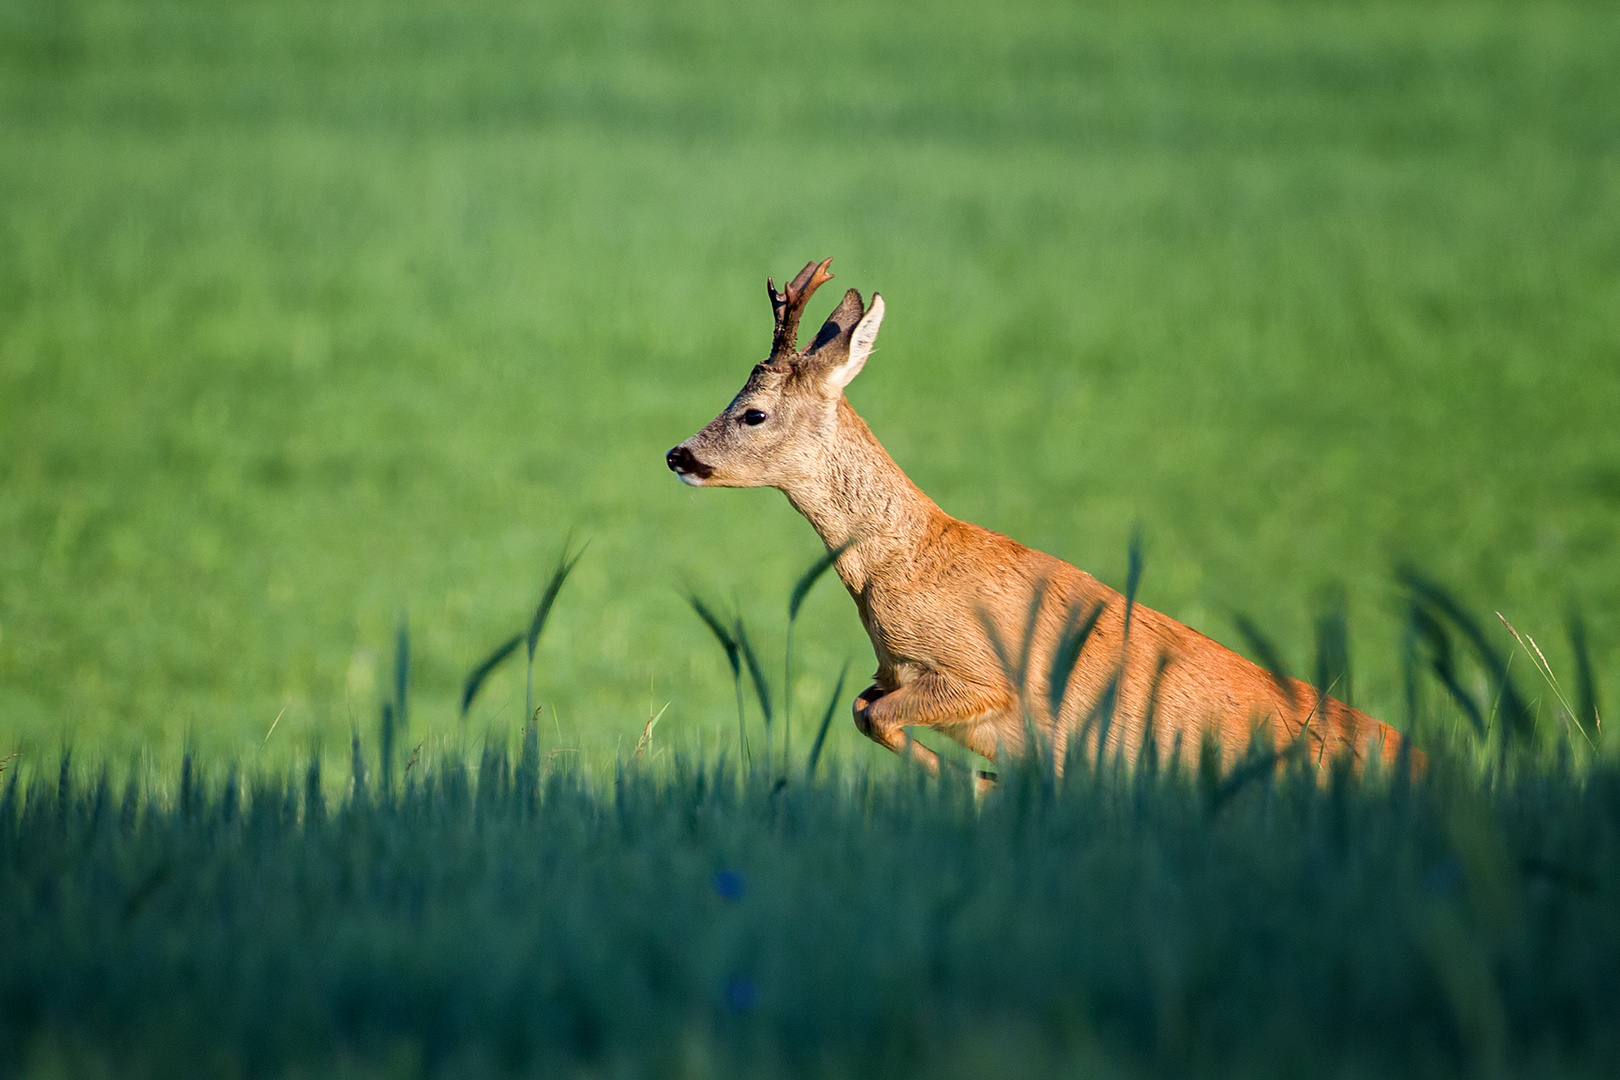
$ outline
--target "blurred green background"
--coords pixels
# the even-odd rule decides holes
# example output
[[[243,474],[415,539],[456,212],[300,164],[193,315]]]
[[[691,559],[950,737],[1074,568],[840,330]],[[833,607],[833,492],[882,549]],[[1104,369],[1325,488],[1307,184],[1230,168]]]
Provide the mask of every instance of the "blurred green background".
[[[536,675],[548,744],[627,754],[650,711],[669,701],[656,746],[727,746],[735,726],[728,671],[679,589],[740,606],[777,666],[787,589],[820,546],[777,492],[691,491],[669,476],[661,455],[723,407],[770,343],[763,279],[833,254],[838,286],[884,291],[891,314],[852,399],[904,469],[947,510],[1064,557],[1119,585],[1134,522],[1148,537],[1141,600],[1231,643],[1233,610],[1253,614],[1303,670],[1314,608],[1335,585],[1350,598],[1358,704],[1399,719],[1392,564],[1406,557],[1539,638],[1560,670],[1565,606],[1580,598],[1612,701],[1620,695],[1620,15],[1612,4],[509,3],[431,2],[80,3],[0,0],[0,752],[173,756],[183,744],[250,760],[343,746],[352,727],[371,730],[401,616],[411,627],[415,702],[404,743],[472,741],[521,726],[522,674],[504,670],[462,725],[454,701],[465,672],[526,617],[569,532],[590,545],[542,640]],[[872,654],[848,600],[831,581],[812,596],[796,639],[798,721],[808,729],[846,656],[866,676]],[[839,710],[833,754],[881,762]]]

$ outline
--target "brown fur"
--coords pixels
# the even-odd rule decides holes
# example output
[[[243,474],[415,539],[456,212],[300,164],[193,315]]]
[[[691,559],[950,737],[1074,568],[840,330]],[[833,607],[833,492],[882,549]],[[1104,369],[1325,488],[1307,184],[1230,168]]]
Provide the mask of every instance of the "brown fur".
[[[1394,760],[1403,739],[1392,728],[1294,679],[1281,683],[1262,668],[1166,615],[1135,604],[1127,617],[1125,598],[1079,568],[945,513],[896,466],[842,392],[864,364],[884,311],[880,295],[868,310],[855,290],[848,292],[805,353],[786,334],[775,288],[779,331],[770,361],[757,367],[731,405],[701,431],[668,453],[669,466],[694,486],[775,486],[810,522],[830,550],[848,544],[834,564],[870,636],[879,664],[871,685],[854,702],[855,723],[872,740],[937,767],[936,755],[906,737],[908,726],[930,727],[989,758],[1026,750],[1026,716],[1061,761],[1076,737],[1093,756],[1106,727],[1105,753],[1136,756],[1151,728],[1161,755],[1179,744],[1190,752],[1210,732],[1230,758],[1246,748],[1255,729],[1269,729],[1277,748],[1301,747],[1317,762],[1347,752],[1359,758],[1371,743],[1387,762]],[[1049,667],[1066,623],[1085,617],[1100,603],[1104,607],[1073,669],[1058,717],[1048,707]],[[826,264],[807,266],[794,283],[814,282],[793,300],[794,315],[825,275]],[[1110,722],[1099,703],[1113,685],[1117,697]],[[1027,647],[1026,675],[1018,687],[1013,676]],[[743,418],[760,411],[767,419],[751,425]]]

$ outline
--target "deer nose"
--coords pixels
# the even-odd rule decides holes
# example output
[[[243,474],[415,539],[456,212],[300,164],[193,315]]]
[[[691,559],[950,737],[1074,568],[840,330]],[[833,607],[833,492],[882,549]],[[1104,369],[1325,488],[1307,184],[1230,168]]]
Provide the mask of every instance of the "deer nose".
[[[692,475],[700,479],[707,479],[713,471],[696,458],[689,449],[682,445],[669,450],[666,456],[666,463],[671,470],[682,476]]]

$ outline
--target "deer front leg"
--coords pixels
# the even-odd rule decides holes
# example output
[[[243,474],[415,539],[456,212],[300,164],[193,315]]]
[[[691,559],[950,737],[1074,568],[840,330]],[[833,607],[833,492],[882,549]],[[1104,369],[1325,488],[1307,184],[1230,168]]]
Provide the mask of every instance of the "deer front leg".
[[[875,685],[862,692],[853,703],[856,728],[874,741],[898,753],[908,748],[913,757],[937,774],[938,755],[905,735],[905,728],[912,726],[934,727],[962,725],[971,735],[973,722],[1001,712],[1011,705],[1011,699],[934,672],[928,672],[888,693]],[[969,738],[969,747],[980,753],[978,739]]]
[[[905,725],[895,719],[890,710],[880,710],[876,707],[883,701],[893,697],[902,691],[886,692],[874,684],[861,693],[855,700],[853,706],[854,719],[858,730],[876,743],[898,753],[909,751],[912,757],[937,775],[939,766],[938,755],[913,739],[909,739],[904,730]]]

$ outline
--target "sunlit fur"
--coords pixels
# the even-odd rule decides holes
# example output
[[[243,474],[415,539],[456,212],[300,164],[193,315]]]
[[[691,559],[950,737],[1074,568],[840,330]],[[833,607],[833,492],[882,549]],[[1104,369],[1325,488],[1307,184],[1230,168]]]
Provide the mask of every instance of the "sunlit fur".
[[[1136,757],[1151,727],[1159,755],[1195,751],[1208,733],[1216,736],[1228,760],[1247,748],[1254,733],[1318,761],[1373,750],[1393,761],[1402,739],[1392,728],[1296,680],[1283,681],[1211,639],[1156,611],[1135,605],[1126,632],[1126,598],[1077,567],[945,513],[907,478],[848,402],[842,387],[865,363],[864,351],[851,362],[851,332],[868,309],[851,289],[807,352],[785,352],[756,367],[736,399],[711,423],[671,452],[671,468],[682,450],[708,471],[700,486],[775,486],[807,518],[829,549],[850,544],[834,564],[870,636],[879,663],[871,686],[854,700],[855,723],[870,739],[936,766],[934,754],[905,736],[907,726],[931,727],[987,758],[1022,754],[1033,730],[1060,762],[1071,751],[1094,756],[1101,738],[1105,755]],[[1069,679],[1057,717],[1047,703],[1051,663],[1067,620],[1105,605]],[[883,313],[874,295],[874,318],[863,329],[868,347]],[[1014,683],[1034,610],[1022,687]],[[769,419],[756,427],[742,422],[748,409],[764,411]]]

